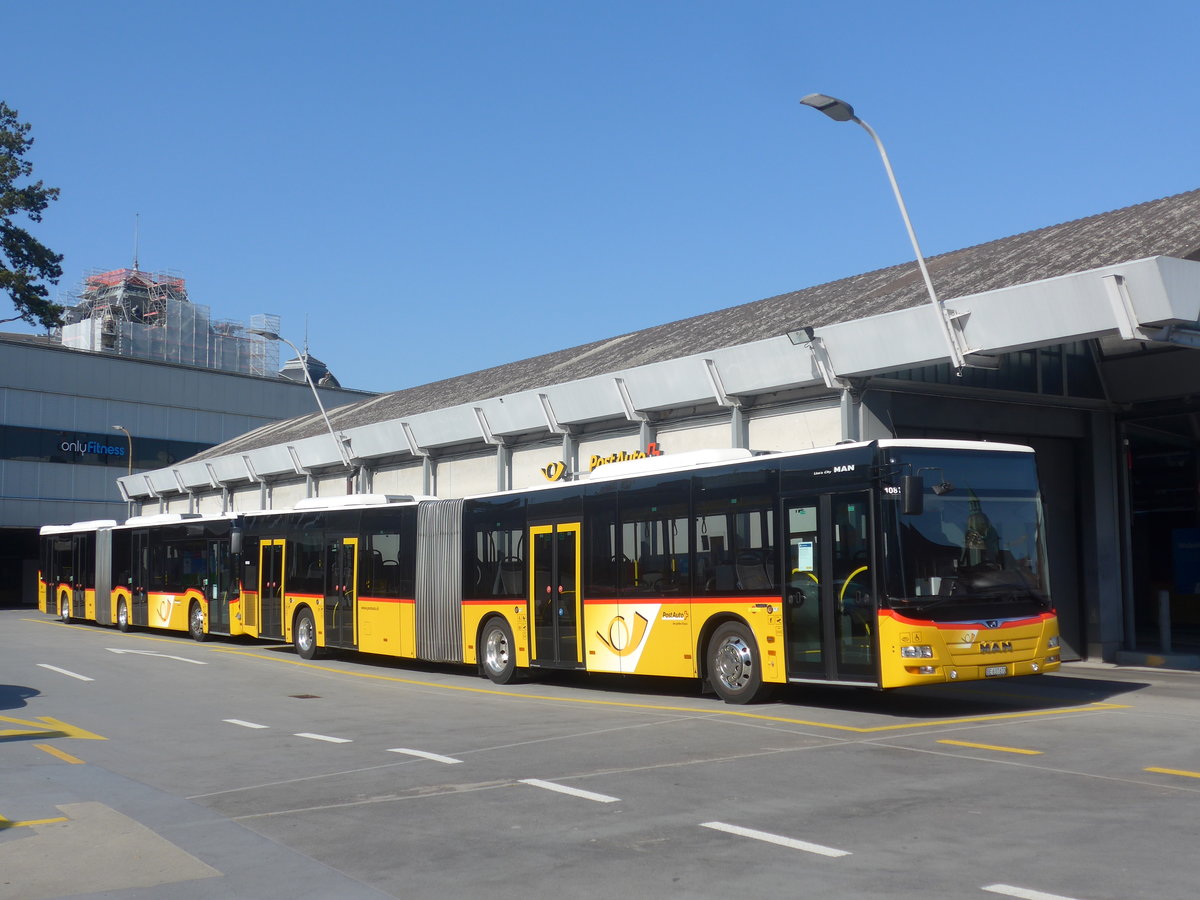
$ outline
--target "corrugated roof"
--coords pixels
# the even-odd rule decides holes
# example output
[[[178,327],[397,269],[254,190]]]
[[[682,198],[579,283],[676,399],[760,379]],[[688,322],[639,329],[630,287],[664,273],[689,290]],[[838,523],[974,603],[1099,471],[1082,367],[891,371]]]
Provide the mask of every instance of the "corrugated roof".
[[[769,338],[806,326],[821,327],[911,307],[929,302],[915,262],[910,262],[467,374],[381,395],[329,412],[334,427],[343,429],[412,416],[417,414]],[[1200,259],[1200,190],[1196,190],[1044,228],[936,256],[926,260],[940,298],[946,300],[1153,256]],[[316,414],[264,427],[192,457],[197,461],[326,433],[323,421]]]

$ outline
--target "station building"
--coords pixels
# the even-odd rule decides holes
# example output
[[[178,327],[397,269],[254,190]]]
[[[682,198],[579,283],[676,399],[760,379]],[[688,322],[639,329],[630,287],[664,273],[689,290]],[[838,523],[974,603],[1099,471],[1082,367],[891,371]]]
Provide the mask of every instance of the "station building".
[[[329,413],[330,425],[314,414],[258,429],[176,463],[120,478],[121,490],[143,512],[224,512],[290,507],[303,498],[359,492],[459,497],[583,477],[613,460],[714,448],[789,450],[880,438],[958,438],[1023,443],[1035,448],[1046,509],[1051,581],[1067,657],[1115,660],[1149,641],[1179,655],[1200,629],[1200,191],[1194,191],[950,252],[927,261],[945,312],[932,305],[915,264],[900,265],[346,405]]]
[[[173,465],[221,442],[276,421],[316,413],[312,390],[292,361],[278,374],[278,347],[229,322],[212,323],[205,306],[188,302],[183,279],[141,272],[135,268],[88,275],[80,303],[68,309],[67,324],[58,335],[0,334],[0,606],[36,603],[38,529],[46,524],[126,518],[130,508],[116,478]],[[334,407],[373,396],[366,392],[319,387],[324,405]],[[310,370],[319,379],[325,368],[310,357]],[[278,327],[277,316],[261,323]]]

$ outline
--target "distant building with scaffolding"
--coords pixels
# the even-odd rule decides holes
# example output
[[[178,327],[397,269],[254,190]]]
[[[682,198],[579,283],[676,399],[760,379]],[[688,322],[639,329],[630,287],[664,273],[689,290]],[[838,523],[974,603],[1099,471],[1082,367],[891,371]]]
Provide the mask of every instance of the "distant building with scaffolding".
[[[250,334],[241,322],[212,319],[209,307],[189,301],[184,278],[173,274],[144,272],[135,267],[86,274],[77,303],[66,308],[60,337],[63,347],[244,374],[276,377],[279,373],[279,343]],[[268,314],[252,315],[249,328],[279,333],[280,317]]]

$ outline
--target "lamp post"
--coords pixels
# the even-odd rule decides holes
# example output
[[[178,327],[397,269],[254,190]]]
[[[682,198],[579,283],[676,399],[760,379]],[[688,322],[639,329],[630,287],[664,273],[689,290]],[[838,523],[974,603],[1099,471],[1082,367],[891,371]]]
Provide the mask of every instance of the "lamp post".
[[[293,343],[274,332],[263,329],[248,328],[246,333],[262,337],[268,340],[280,341],[288,345],[300,358],[305,379],[311,389],[321,415],[345,466],[349,470],[353,470],[353,465],[346,451],[342,438],[334,430],[319,395],[308,368],[307,361],[307,354],[302,352]]]
[[[111,425],[112,429],[123,432],[127,436],[128,452],[128,461],[127,474],[132,475],[133,461],[132,437],[129,431],[121,425]]]
[[[947,311],[937,296],[889,159],[881,139],[871,126],[856,115],[851,105],[841,100],[819,93],[812,93],[801,99],[800,103],[820,111],[835,121],[842,122],[849,121],[857,123],[870,135],[880,154],[916,257],[931,302],[935,308],[940,326],[948,344],[951,360],[956,371],[961,370],[966,364],[965,356]]]

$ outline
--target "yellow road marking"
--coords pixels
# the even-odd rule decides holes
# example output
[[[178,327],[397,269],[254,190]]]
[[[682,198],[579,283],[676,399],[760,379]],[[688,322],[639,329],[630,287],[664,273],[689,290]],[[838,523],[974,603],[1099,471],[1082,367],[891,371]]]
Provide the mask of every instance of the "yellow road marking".
[[[7,723],[22,726],[18,729],[0,730],[0,741],[10,738],[27,738],[31,737],[54,738],[70,738],[90,740],[108,740],[106,738],[50,717],[40,717],[35,720],[25,720],[0,715],[0,723]]]
[[[84,761],[72,755],[47,744],[34,744],[33,746],[66,762],[73,764],[84,764]]]
[[[1196,778],[1200,778],[1200,772],[1154,767],[1148,767],[1143,770],[1152,773],[1175,775],[1185,777]]]
[[[719,708],[705,709],[571,697],[555,697],[533,694],[521,694],[495,689],[460,686],[365,672],[351,672],[300,660],[281,657],[269,657],[261,654],[229,648],[215,646],[210,648],[213,652],[234,654],[262,660],[269,660],[329,673],[394,683],[453,691],[505,697],[509,699],[578,704],[667,712],[700,713],[706,716],[724,716],[797,725],[861,734],[868,734],[942,726],[1090,712],[1105,711],[1130,708],[1126,705],[1096,703],[1074,708],[1061,708],[887,725],[861,727]]]
[[[57,823],[69,821],[68,817],[61,817],[37,820],[15,821],[10,820],[0,815],[0,830],[17,827],[26,827],[40,825]]]
[[[945,739],[937,741],[938,743],[963,747],[995,751],[1029,755],[1041,755],[1042,751],[1008,747]]]
[[[510,699],[548,702],[571,703],[666,712],[700,713],[706,716],[723,716],[796,725],[859,734],[865,734],[1017,719],[1127,709],[1129,705],[1096,703],[1081,707],[1052,709],[876,726],[860,727],[719,708],[699,710],[691,707],[680,707],[569,697],[553,697],[541,695],[513,693],[497,689],[468,687],[365,672],[351,672],[300,660],[205,644],[205,649],[214,652],[245,656],[254,659],[277,662],[340,675],[429,688],[504,697]],[[180,638],[140,634],[131,636],[137,639],[179,644]],[[66,624],[50,619],[27,619],[26,621],[62,625]],[[92,626],[66,626],[92,631]]]

